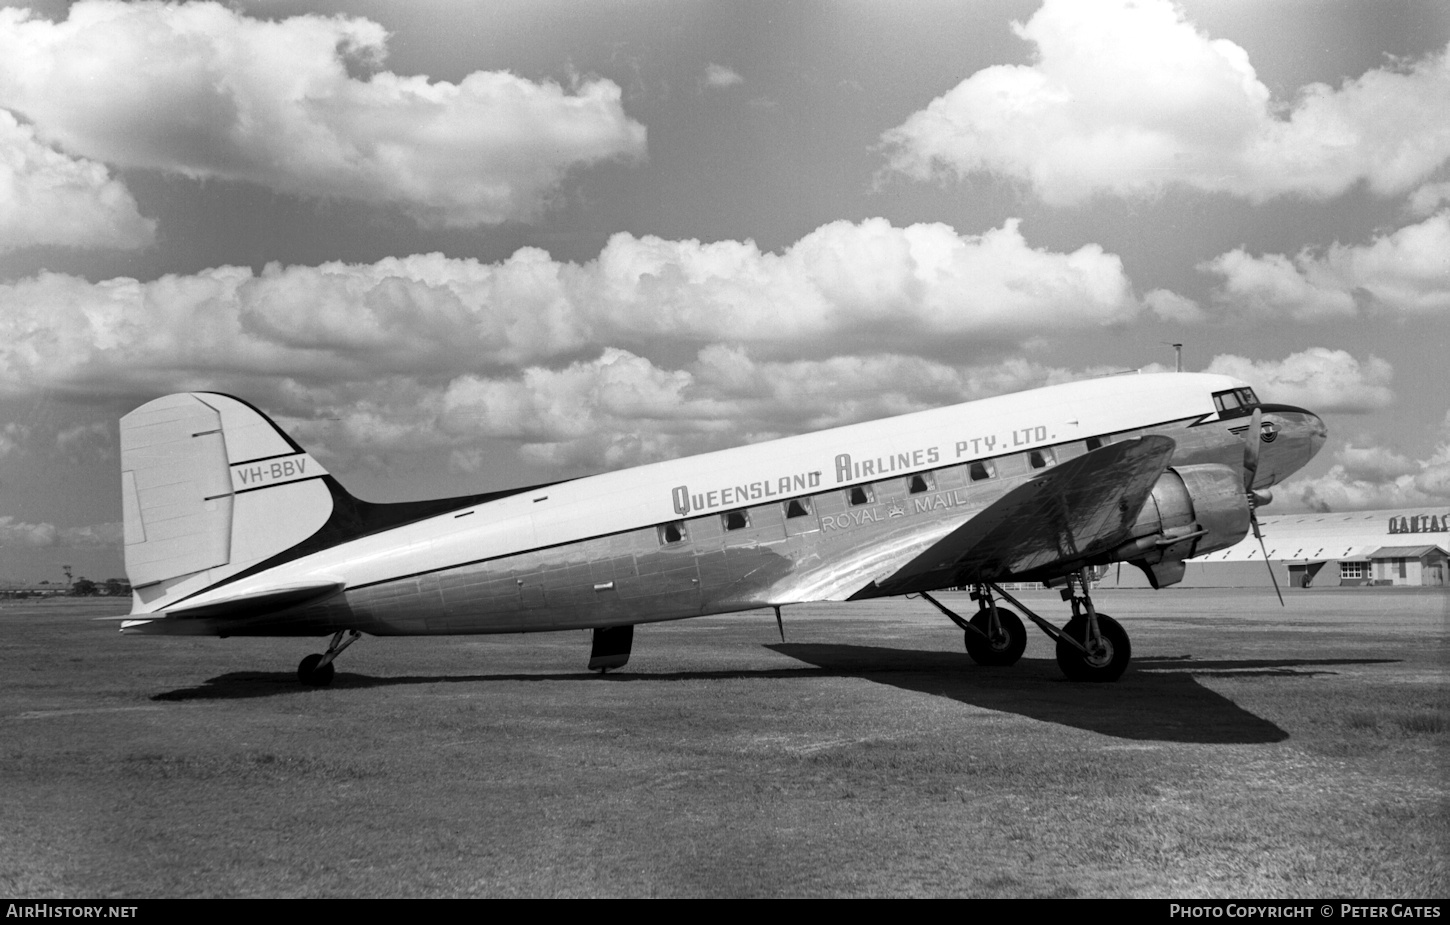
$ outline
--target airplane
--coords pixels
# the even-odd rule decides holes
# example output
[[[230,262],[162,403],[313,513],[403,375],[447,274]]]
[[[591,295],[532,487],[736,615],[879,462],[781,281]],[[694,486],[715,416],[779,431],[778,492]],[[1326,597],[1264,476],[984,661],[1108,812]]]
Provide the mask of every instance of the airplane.
[[[1328,436],[1322,419],[1301,407],[1265,403],[1240,379],[1204,373],[1157,373],[1072,382],[584,477],[448,499],[382,504],[358,499],[256,407],[226,394],[196,391],[159,397],[124,416],[120,423],[126,572],[133,586],[133,611],[120,619],[122,634],[332,637],[325,651],[304,657],[296,674],[303,685],[330,684],[338,655],[362,636],[470,634],[592,630],[590,670],[622,668],[630,658],[635,624],[767,608],[803,603],[920,595],[962,629],[967,654],[978,664],[1007,667],[1022,657],[1028,635],[1018,610],[1054,640],[1059,668],[1072,681],[1115,681],[1129,665],[1132,644],[1120,623],[1096,609],[1090,593],[1095,570],[1123,560],[1142,569],[1156,590],[1182,580],[1186,559],[1236,544],[1258,525],[1253,510],[1270,499],[1267,489],[1304,466]],[[1009,582],[1042,582],[1059,590],[1072,615],[1061,629],[1032,611],[1001,587]],[[966,619],[943,606],[930,592],[967,588],[979,611]]]

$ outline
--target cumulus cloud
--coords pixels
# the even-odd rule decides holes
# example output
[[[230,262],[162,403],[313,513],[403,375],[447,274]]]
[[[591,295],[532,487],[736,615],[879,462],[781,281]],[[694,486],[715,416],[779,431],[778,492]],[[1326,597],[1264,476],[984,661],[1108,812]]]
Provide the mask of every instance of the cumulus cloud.
[[[713,341],[782,342],[796,347],[826,336],[854,335],[871,343],[919,343],[925,338],[1001,333],[1011,337],[1047,323],[1092,326],[1129,321],[1140,311],[1118,257],[1089,244],[1067,255],[1029,248],[1015,218],[979,236],[962,236],[944,224],[920,224],[898,229],[879,217],[858,223],[839,221],[819,227],[779,255],[762,252],[751,242],[670,241],[616,234],[593,267],[612,326],[635,330],[647,327],[675,337]]]
[[[809,360],[761,360],[741,346],[711,345],[680,365],[614,348],[555,368],[540,366],[490,376],[468,373],[430,382],[402,376],[345,382],[304,383],[289,379],[281,390],[268,391],[269,382],[259,380],[245,395],[265,409],[286,431],[337,471],[358,468],[396,469],[421,456],[447,457],[458,470],[475,472],[502,455],[517,457],[542,472],[579,473],[634,465],[1101,374],[1105,370],[1076,370],[1045,366],[1017,358],[981,365],[953,365],[901,354],[873,354]]]
[[[1392,449],[1381,446],[1360,447],[1350,443],[1338,450],[1336,455],[1346,474],[1355,479],[1382,481],[1416,473],[1417,469],[1415,462]]]
[[[875,353],[810,360],[760,359],[741,346],[717,344],[701,349],[693,361],[676,370],[622,350],[607,349],[596,359],[575,363],[563,370],[529,369],[520,377],[460,377],[449,383],[438,414],[439,430],[456,439],[460,445],[500,439],[516,442],[524,459],[552,468],[615,468],[765,440],[1105,374],[1105,369],[1076,370],[1042,365],[1018,358],[977,365],[955,365],[903,354]]]
[[[623,112],[620,87],[605,79],[586,80],[567,90],[555,83],[529,81],[505,72],[472,72],[456,84],[378,70],[385,58],[387,34],[379,24],[358,17],[305,15],[272,20],[253,19],[219,4],[81,0],[61,23],[41,19],[20,8],[0,9],[0,103],[31,119],[41,140],[82,156],[113,164],[248,181],[290,193],[340,197],[400,206],[424,223],[463,226],[529,219],[541,211],[570,168],[612,159],[644,156],[646,130]],[[348,68],[374,71],[365,78],[352,77]]]
[[[1297,262],[1283,255],[1273,254],[1256,257],[1239,248],[1201,264],[1199,270],[1223,276],[1223,280],[1216,294],[1217,301],[1236,313],[1267,318],[1287,318],[1297,321],[1317,321],[1340,317],[1351,317],[1357,313],[1353,293],[1318,261],[1308,254],[1301,254]]]
[[[0,547],[63,547],[68,548],[87,547],[120,546],[122,541],[122,524],[114,523],[77,527],[57,527],[50,523],[26,523],[9,516],[0,516]]]
[[[1331,246],[1321,262],[1349,286],[1367,293],[1374,307],[1404,314],[1417,315],[1450,312],[1450,210],[1444,210],[1420,223],[1403,227],[1364,246]]]
[[[287,380],[314,385],[405,376],[436,380],[493,369],[511,370],[575,359],[591,345],[608,344],[646,356],[654,347],[693,350],[712,343],[745,344],[762,356],[934,350],[959,352],[1027,338],[1049,325],[1061,332],[1126,322],[1141,312],[1118,258],[1091,244],[1066,255],[1029,247],[1014,220],[978,236],[962,236],[940,223],[897,228],[880,219],[824,225],[780,254],[761,252],[751,241],[702,243],[616,234],[596,259],[580,265],[556,261],[539,249],[524,249],[497,264],[425,254],[362,265],[330,263],[315,267],[219,268],[145,282],[124,278],[95,282],[54,272],[0,285],[0,394],[19,395],[46,388],[83,398],[264,382],[268,394],[277,394]]]
[[[1347,446],[1336,453],[1337,462],[1322,477],[1293,480],[1275,489],[1276,507],[1282,501],[1286,506],[1321,511],[1340,511],[1410,507],[1424,505],[1450,506],[1450,439],[1438,446],[1426,460],[1412,460],[1390,450]],[[1450,426],[1445,431],[1450,437]]]
[[[272,269],[260,277],[235,268],[141,284],[129,280],[97,284],[52,275],[27,282],[42,293],[0,292],[17,304],[42,303],[61,313],[41,338],[0,331],[0,369],[8,389],[49,388],[96,402],[120,392],[141,399],[180,388],[217,388],[246,395],[337,472],[366,466],[395,470],[409,459],[448,457],[456,468],[471,472],[511,455],[546,473],[574,474],[643,463],[1099,375],[1113,370],[1058,368],[993,351],[950,351],[946,361],[864,340],[838,339],[829,324],[782,332],[786,347],[764,338],[717,339],[716,320],[678,319],[676,337],[658,342],[576,294],[589,291],[609,305],[609,286],[664,285],[662,278],[689,275],[668,260],[631,275],[588,266],[556,265],[534,252],[514,257],[531,277],[552,282],[532,289],[541,306],[554,306],[553,325],[567,337],[529,327],[530,312],[498,316],[483,295],[510,290],[492,275],[505,269],[427,256],[365,267],[328,267],[343,278],[329,281],[317,268]],[[1360,365],[1345,353],[1314,351],[1276,363],[1221,356],[1212,367],[1258,384],[1267,399],[1304,403],[1317,409],[1388,402],[1389,367],[1376,359]],[[109,447],[109,430],[96,426],[58,433],[57,445]],[[349,291],[360,308],[353,332],[326,319],[330,298],[346,305]],[[640,347],[585,348],[582,344],[611,342],[599,330],[633,338]],[[299,273],[307,298],[270,288]],[[315,327],[287,306],[311,304],[321,305]],[[374,290],[406,269],[406,277],[376,298]],[[968,324],[956,343],[970,344],[974,328]],[[412,338],[390,347],[393,329]],[[692,337],[703,341],[690,355],[683,347]],[[888,316],[909,328],[909,314]],[[34,328],[38,313],[21,319]],[[250,312],[269,312],[262,324]]]
[[[741,345],[713,344],[679,367],[613,347],[562,368],[532,367],[514,375],[460,375],[438,388],[396,392],[391,384],[369,386],[332,420],[282,421],[305,446],[339,449],[349,461],[384,462],[393,454],[425,449],[448,451],[456,468],[477,472],[486,458],[480,447],[507,443],[526,461],[544,470],[581,472],[640,464],[1106,374],[1107,368],[1074,369],[1047,366],[1018,357],[982,364],[951,364],[903,354],[880,353],[793,360],[760,358]]]
[[[519,377],[460,376],[449,383],[438,409],[439,430],[456,438],[462,447],[479,440],[509,440],[518,443],[524,459],[550,467],[617,468],[919,410],[1081,377],[1085,373],[1013,360],[981,366],[956,366],[900,354],[875,354],[811,360],[761,360],[737,346],[706,346],[686,368],[670,369],[623,350],[606,349],[599,357],[558,370],[532,368]]]
[[[1368,245],[1334,245],[1318,250],[1306,249],[1293,258],[1276,254],[1253,257],[1240,248],[1199,265],[1200,270],[1223,277],[1215,300],[1233,312],[1253,316],[1287,318],[1300,322],[1353,316],[1363,311],[1409,315],[1428,315],[1450,311],[1450,210],[1444,210],[1420,222],[1377,236]]]
[[[464,376],[454,379],[443,394],[441,422],[447,432],[512,440],[521,443],[526,458],[552,465],[589,462],[611,468],[679,455],[683,448],[678,432],[694,430],[704,420],[723,419],[727,408],[717,401],[692,394],[693,378],[688,371],[660,369],[647,359],[611,347],[595,360],[577,362],[561,370],[530,368],[520,378],[498,379]]]
[[[1294,101],[1274,101],[1240,45],[1203,34],[1168,0],[1049,0],[1025,23],[1013,23],[1013,32],[1036,47],[1032,65],[996,65],[977,72],[883,135],[891,170],[915,179],[988,172],[1029,185],[1047,203],[1072,206],[1100,193],[1119,195],[1153,194],[1174,183],[1260,202],[1286,193],[1327,199],[1362,181],[1381,194],[1401,193],[1424,181],[1450,154],[1450,123],[1443,118],[1444,102],[1450,95],[1450,49],[1410,65],[1373,70],[1336,88],[1316,83],[1301,89]]]
[[[134,199],[122,183],[111,177],[105,165],[92,161],[70,157],[38,141],[33,127],[19,122],[10,111],[0,109],[0,252],[34,246],[137,249],[154,242],[155,222],[141,217]]]
[[[706,86],[716,89],[738,85],[744,82],[744,78],[734,70],[728,67],[711,63],[706,67],[705,80]]]
[[[101,421],[87,424],[79,424],[57,430],[55,437],[55,446],[60,455],[72,462],[78,463],[88,459],[109,459],[114,457],[116,450],[114,435],[115,425],[110,422]]]
[[[1389,385],[1394,373],[1391,364],[1374,356],[1362,363],[1346,351],[1323,348],[1312,348],[1278,361],[1255,361],[1237,355],[1221,355],[1214,358],[1205,371],[1238,377],[1254,386],[1262,401],[1298,405],[1316,412],[1366,413],[1390,406],[1396,397]]]
[[[1321,477],[1294,479],[1275,489],[1276,506],[1327,512],[1338,511],[1410,507],[1429,505],[1450,507],[1450,411],[1447,411],[1439,429],[1440,441],[1425,459],[1416,459],[1386,445],[1372,436],[1361,438],[1365,445],[1352,441],[1336,451],[1334,465]]]
[[[1425,184],[1412,193],[1407,203],[1407,210],[1413,217],[1426,217],[1437,211],[1442,204],[1450,203],[1450,181],[1445,182]]]
[[[1200,306],[1193,300],[1168,290],[1156,289],[1145,294],[1144,303],[1150,311],[1164,321],[1182,323],[1198,323],[1206,320],[1207,316]]]
[[[27,440],[30,433],[30,428],[15,422],[9,422],[0,428],[0,459],[20,450]]]

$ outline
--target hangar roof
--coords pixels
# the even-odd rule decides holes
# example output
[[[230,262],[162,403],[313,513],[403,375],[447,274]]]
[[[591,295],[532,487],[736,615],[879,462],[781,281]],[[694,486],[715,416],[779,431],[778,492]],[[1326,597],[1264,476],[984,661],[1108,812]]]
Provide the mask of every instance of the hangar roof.
[[[1260,514],[1259,519],[1269,559],[1281,561],[1324,561],[1365,559],[1382,556],[1410,556],[1409,552],[1384,553],[1384,549],[1417,549],[1423,547],[1391,546],[1387,544],[1408,539],[1413,535],[1399,531],[1399,526],[1408,523],[1443,525],[1450,523],[1450,512],[1439,507],[1335,513]],[[1241,542],[1230,548],[1195,558],[1193,562],[1226,562],[1260,560],[1265,558],[1251,532]],[[1427,540],[1444,540],[1438,546],[1432,545],[1424,548],[1443,548],[1450,544],[1450,531],[1420,533]]]
[[[1431,544],[1418,546],[1393,546],[1381,547],[1371,555],[1375,558],[1397,557],[1412,558],[1421,558],[1435,551],[1443,555],[1450,554],[1438,545]]]

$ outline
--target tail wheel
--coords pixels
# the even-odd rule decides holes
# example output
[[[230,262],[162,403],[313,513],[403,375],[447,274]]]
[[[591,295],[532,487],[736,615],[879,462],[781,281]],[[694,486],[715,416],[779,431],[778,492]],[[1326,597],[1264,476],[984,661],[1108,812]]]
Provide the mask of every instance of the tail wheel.
[[[1023,654],[1027,643],[1027,634],[1022,620],[1013,611],[997,607],[999,630],[994,636],[990,631],[990,614],[983,609],[968,622],[981,633],[970,630],[964,631],[965,645],[968,654],[976,663],[986,666],[1009,666],[1015,664]]]
[[[305,685],[315,687],[326,687],[332,682],[335,672],[334,664],[330,661],[325,665],[318,667],[323,658],[322,654],[314,653],[303,659],[298,668],[298,680]]]
[[[1058,640],[1056,654],[1060,668],[1071,681],[1108,682],[1117,680],[1125,672],[1131,657],[1131,648],[1128,635],[1119,623],[1110,617],[1098,612],[1097,621],[1100,638],[1096,646],[1087,641],[1087,618],[1081,615],[1073,618],[1063,629],[1064,634],[1084,645],[1089,650],[1086,654],[1065,641]]]

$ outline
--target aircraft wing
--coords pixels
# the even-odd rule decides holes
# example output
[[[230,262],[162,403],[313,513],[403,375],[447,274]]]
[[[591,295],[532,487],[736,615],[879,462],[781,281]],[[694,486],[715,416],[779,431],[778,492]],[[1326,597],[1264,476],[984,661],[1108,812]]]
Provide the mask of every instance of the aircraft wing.
[[[859,590],[852,598],[902,594],[1026,574],[1051,566],[1068,566],[1111,549],[1130,538],[1127,533],[1173,453],[1176,443],[1168,437],[1150,436],[1106,446],[1056,466],[1014,489],[894,571]]]

